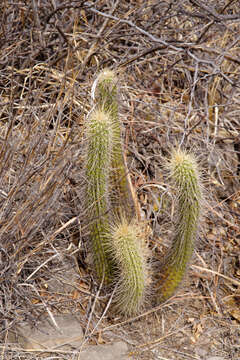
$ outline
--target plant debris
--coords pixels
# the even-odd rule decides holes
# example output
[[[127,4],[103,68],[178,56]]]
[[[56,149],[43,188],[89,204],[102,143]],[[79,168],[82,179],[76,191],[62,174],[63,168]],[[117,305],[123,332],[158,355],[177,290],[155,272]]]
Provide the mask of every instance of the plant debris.
[[[27,352],[8,342],[9,333],[24,321],[36,327],[42,315],[53,317],[60,313],[81,314],[80,324],[84,332],[83,345],[89,343],[107,343],[120,338],[129,344],[129,353],[133,359],[206,359],[212,355],[235,360],[240,358],[239,331],[240,261],[239,255],[240,235],[240,148],[239,71],[240,14],[238,1],[170,1],[88,1],[4,0],[0,5],[0,216],[0,318],[1,358],[9,359],[45,359],[48,353]],[[163,257],[171,243],[176,201],[174,191],[169,187],[164,159],[177,144],[195,153],[202,167],[205,192],[205,211],[196,252],[185,281],[174,297],[156,308],[151,303],[139,317],[129,319],[113,318],[108,310],[112,297],[96,285],[93,279],[86,244],[89,229],[84,220],[82,197],[83,132],[85,119],[91,108],[91,86],[99,71],[106,67],[112,68],[119,74],[121,90],[120,103],[120,114],[123,125],[123,138],[130,176],[138,196],[142,217],[147,220],[152,232],[150,244],[153,254],[153,262]],[[78,359],[81,349],[64,353],[57,349],[54,354],[60,359]]]

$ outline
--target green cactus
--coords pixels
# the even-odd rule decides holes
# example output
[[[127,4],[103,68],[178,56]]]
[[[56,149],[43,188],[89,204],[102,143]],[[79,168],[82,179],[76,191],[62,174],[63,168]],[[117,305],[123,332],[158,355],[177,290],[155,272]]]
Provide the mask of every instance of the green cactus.
[[[109,113],[114,125],[112,156],[111,167],[111,189],[110,193],[111,203],[116,216],[125,216],[130,220],[135,214],[134,204],[127,175],[127,171],[124,160],[123,154],[121,134],[121,125],[118,113],[118,85],[117,87],[118,80],[114,72],[108,69],[104,69],[98,76],[94,84],[92,92],[92,96],[100,107],[105,111]]]
[[[134,314],[140,309],[145,297],[147,271],[146,262],[146,244],[143,236],[139,235],[136,224],[130,221],[134,215],[133,202],[130,194],[128,181],[126,177],[126,169],[123,157],[121,138],[121,129],[118,114],[117,89],[117,80],[115,74],[109,70],[104,70],[98,77],[93,87],[97,107],[102,110],[93,113],[87,123],[87,151],[85,168],[87,184],[87,203],[92,219],[90,226],[91,249],[96,275],[100,281],[103,277],[107,283],[113,281],[118,285],[117,295],[114,301],[115,308],[121,313]],[[110,222],[114,222],[116,226],[110,226]],[[117,223],[116,219],[123,219]]]
[[[95,270],[97,277],[101,282],[103,278],[105,282],[109,282],[112,276],[112,261],[109,253],[107,249],[109,241],[109,202],[108,198],[109,188],[109,175],[111,160],[113,129],[112,122],[108,114],[100,110],[92,113],[87,121],[86,132],[87,145],[85,169],[87,182],[86,194],[87,204],[90,214],[90,226],[91,248]]]
[[[123,156],[121,137],[121,128],[118,116],[117,85],[117,79],[113,71],[105,70],[100,73],[93,86],[92,94],[99,109],[90,116],[87,122],[87,146],[85,168],[85,172],[87,183],[86,195],[90,218],[91,251],[97,277],[101,282],[102,278],[107,283],[115,283],[117,287],[116,294],[113,300],[114,306],[117,311],[125,315],[134,315],[141,309],[145,301],[149,280],[149,271],[147,263],[148,253],[143,225],[136,220],[134,203],[126,174],[126,168]],[[164,301],[172,295],[182,280],[193,252],[195,239],[197,234],[202,198],[200,180],[197,163],[193,156],[182,151],[173,151],[169,165],[174,188],[178,196],[178,208],[175,234],[173,240],[172,245],[165,259],[160,266],[160,278],[157,289],[158,300]]]
[[[124,219],[116,225],[112,227],[112,240],[110,248],[115,260],[118,265],[117,290],[117,295],[114,300],[114,306],[117,311],[125,315],[134,315],[139,312],[143,305],[146,297],[147,282],[149,281],[148,277],[147,254],[147,248],[144,233],[144,229],[135,222],[128,223],[126,219]]]
[[[174,294],[174,292],[182,280],[186,271],[186,269],[193,252],[195,239],[197,235],[201,204],[202,195],[197,163],[193,156],[183,151],[179,150],[177,151],[173,151],[171,160],[169,164],[174,187],[176,189],[178,198],[178,207],[176,227],[176,232],[169,252],[160,268],[160,282],[158,288],[158,297],[162,301],[164,301]]]

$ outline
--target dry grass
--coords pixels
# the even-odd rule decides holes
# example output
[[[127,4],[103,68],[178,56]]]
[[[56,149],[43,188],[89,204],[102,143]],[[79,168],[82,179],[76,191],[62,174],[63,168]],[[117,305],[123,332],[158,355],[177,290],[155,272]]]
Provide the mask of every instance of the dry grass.
[[[84,213],[81,204],[82,125],[90,107],[90,90],[93,80],[100,69],[107,66],[119,71],[121,81],[121,116],[124,127],[124,141],[133,184],[137,190],[143,215],[150,221],[153,231],[151,245],[155,259],[162,256],[170,240],[174,205],[168,185],[163,159],[177,143],[197,154],[203,168],[206,198],[206,211],[199,243],[187,280],[176,296],[163,305],[149,310],[137,319],[121,324],[121,319],[113,319],[103,316],[95,331],[96,335],[102,334],[107,342],[109,332],[131,342],[133,359],[157,359],[159,355],[168,359],[205,359],[199,350],[202,346],[210,354],[236,360],[240,358],[239,331],[240,261],[239,257],[240,227],[240,122],[239,51],[240,17],[238,1],[141,1],[70,1],[21,1],[3,0],[0,5],[1,28],[0,51],[0,308],[1,359],[36,359],[36,354],[4,346],[9,333],[22,319],[36,323],[41,314],[66,311],[83,313],[83,328],[90,312],[86,335],[94,341],[94,325],[107,302],[104,293],[91,312],[92,301],[96,292],[84,251],[84,240],[87,230],[81,226]],[[73,283],[69,295],[48,291],[48,283],[53,279],[61,279],[62,274],[76,264],[76,254],[81,262],[78,280]],[[78,353],[59,353],[54,354],[60,359],[77,359]]]

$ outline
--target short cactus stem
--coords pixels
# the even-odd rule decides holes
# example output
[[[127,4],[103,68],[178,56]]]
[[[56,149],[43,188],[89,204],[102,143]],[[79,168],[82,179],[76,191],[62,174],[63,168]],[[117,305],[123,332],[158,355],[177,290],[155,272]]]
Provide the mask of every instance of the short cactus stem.
[[[120,223],[112,227],[112,242],[110,248],[115,260],[118,265],[117,275],[117,295],[114,300],[114,306],[117,311],[118,312],[129,316],[137,314],[141,309],[145,301],[148,278],[147,255],[147,246],[144,235],[144,231],[141,231],[141,226],[138,224],[133,222],[129,224],[124,218]]]
[[[111,159],[112,139],[113,130],[111,120],[109,115],[103,111],[99,110],[100,111],[93,112],[87,121],[86,133],[87,137],[87,143],[85,171],[87,186],[85,195],[87,199],[87,207],[89,210],[90,232],[91,250],[96,274],[98,279],[101,281],[109,282],[112,275],[112,262],[109,253],[107,249],[109,240],[109,213],[108,215],[109,205],[108,197],[109,189],[109,175]]]
[[[173,181],[173,185],[177,193],[178,201],[177,220],[175,233],[171,247],[167,255],[165,260],[160,268],[160,280],[158,290],[158,296],[162,302],[171,297],[182,280],[185,274],[187,267],[192,255],[197,234],[201,209],[201,203],[202,195],[197,162],[193,156],[183,151],[179,150],[173,152],[170,164],[171,177]]]

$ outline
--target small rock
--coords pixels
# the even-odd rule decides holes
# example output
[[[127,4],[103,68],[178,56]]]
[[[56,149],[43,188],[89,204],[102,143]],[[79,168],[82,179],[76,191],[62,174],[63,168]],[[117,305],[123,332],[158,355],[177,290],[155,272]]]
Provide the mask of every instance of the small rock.
[[[79,359],[82,360],[127,360],[131,358],[127,356],[128,349],[127,344],[123,342],[117,342],[110,345],[103,345],[91,346],[85,350],[83,350],[80,354]]]
[[[23,348],[28,350],[32,349],[36,350],[51,349],[72,349],[72,346],[76,348],[80,346],[83,336],[83,332],[78,320],[76,316],[69,314],[63,314],[59,315],[54,315],[54,319],[57,325],[57,327],[54,326],[53,321],[49,317],[43,320],[35,327],[29,326],[31,325],[25,323],[18,325],[15,331],[15,339],[10,339],[11,342],[16,342],[20,344]]]

